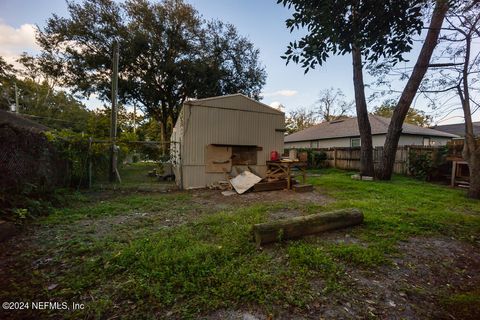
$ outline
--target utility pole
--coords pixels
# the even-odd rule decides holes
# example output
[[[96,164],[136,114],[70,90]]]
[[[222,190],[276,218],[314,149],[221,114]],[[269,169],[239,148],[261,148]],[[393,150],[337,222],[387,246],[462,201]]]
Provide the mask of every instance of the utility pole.
[[[109,178],[110,182],[115,182],[117,178],[120,182],[120,177],[117,166],[118,150],[116,145],[117,125],[117,103],[118,81],[118,73],[119,51],[119,46],[117,41],[114,41],[113,46],[113,56],[112,63],[113,61],[112,74],[112,95],[111,99],[112,103],[111,118],[111,126],[110,137],[111,141],[110,168]]]
[[[133,122],[133,132],[136,133],[136,104],[135,101],[133,105],[134,107]]]
[[[16,82],[14,83],[15,93],[15,112],[18,113],[19,113],[19,101],[18,88]]]

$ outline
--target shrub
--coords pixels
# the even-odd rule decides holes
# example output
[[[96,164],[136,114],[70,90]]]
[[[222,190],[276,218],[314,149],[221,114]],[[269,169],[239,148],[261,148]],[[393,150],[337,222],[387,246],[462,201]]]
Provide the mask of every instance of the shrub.
[[[307,154],[307,164],[309,168],[320,168],[324,166],[324,162],[327,158],[327,153],[321,150],[316,150],[308,148],[294,148],[297,150],[297,154],[304,152],[308,153]],[[288,155],[290,149],[285,149],[284,155]]]
[[[434,167],[433,164],[432,158],[430,153],[420,152],[415,150],[411,150],[409,154],[409,170],[411,175],[418,179],[427,180],[430,176]]]

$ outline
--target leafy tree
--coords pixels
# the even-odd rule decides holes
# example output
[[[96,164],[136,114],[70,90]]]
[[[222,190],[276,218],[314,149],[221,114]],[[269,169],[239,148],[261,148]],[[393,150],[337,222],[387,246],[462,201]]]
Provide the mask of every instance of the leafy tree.
[[[286,129],[287,134],[291,134],[305,129],[311,127],[317,123],[318,117],[316,112],[312,110],[308,110],[305,108],[299,108],[289,112],[286,117]]]
[[[48,77],[40,66],[42,64],[35,58],[23,54],[17,61],[23,65],[21,70],[16,70],[13,66],[6,63],[2,57],[0,57],[0,104],[3,109],[9,109],[11,105],[15,104],[15,84],[17,88],[19,107],[17,111],[32,119],[53,129],[69,129],[79,132],[86,132],[86,124],[91,114],[81,102],[72,95],[64,91],[55,89],[53,81],[49,83]]]
[[[49,74],[44,68],[45,62],[42,57],[36,58],[23,53],[17,61],[22,65],[21,70],[17,72],[18,76],[16,80],[19,92],[19,112],[27,116],[34,116],[34,120],[43,124],[53,129],[70,129],[77,132],[86,132],[87,129],[86,124],[92,113],[85,108],[87,107],[71,94],[54,88],[58,83],[56,79]]]
[[[463,158],[468,162],[470,177],[470,187],[467,195],[472,198],[480,199],[480,140],[474,136],[472,117],[475,111],[479,110],[478,95],[480,84],[478,77],[480,73],[480,54],[474,45],[480,38],[480,2],[472,0],[463,2],[449,11],[446,18],[447,24],[440,37],[440,50],[430,66],[434,69],[430,72],[429,80],[422,87],[423,92],[429,96],[432,101],[440,101],[445,100],[444,94],[450,97],[455,93],[462,109],[465,121],[465,136],[463,152]],[[444,110],[449,113],[454,110]]]
[[[85,133],[93,137],[101,139],[109,139],[111,127],[110,125],[111,117],[111,108],[104,106],[91,111],[90,112],[90,116],[87,122]],[[133,140],[126,137],[136,137],[134,140],[145,140],[143,136],[133,135],[134,132],[133,127],[133,112],[129,112],[123,105],[119,105],[117,120],[117,136],[120,140]],[[143,116],[137,116],[136,123],[140,128],[143,124],[144,120]]]
[[[407,123],[413,124],[419,126],[426,127],[430,125],[432,120],[431,116],[426,114],[424,111],[413,108],[409,108],[405,121]],[[375,108],[373,112],[374,115],[383,116],[381,117],[391,118],[395,109],[396,105],[393,101],[386,101],[381,105]]]
[[[0,109],[9,110],[11,105],[15,103],[14,95],[15,95],[14,89],[15,81],[15,73],[16,71],[13,66],[5,61],[3,57],[0,56]]]
[[[403,123],[407,115],[414,98],[427,71],[431,57],[436,46],[444,18],[449,8],[449,4],[447,0],[437,0],[430,21],[430,25],[417,60],[410,76],[403,90],[395,108],[388,129],[384,145],[382,158],[380,164],[380,168],[377,177],[383,180],[390,180],[392,175],[396,156],[396,152],[401,134]]]
[[[13,66],[13,65],[10,64],[6,62],[4,58],[0,56],[0,79],[8,79],[12,78],[15,70]]]
[[[402,54],[409,51],[411,47],[413,35],[419,33],[423,25],[420,12],[425,1],[417,0],[398,1],[392,0],[385,0],[380,3],[376,0],[355,0],[347,1],[325,0],[278,0],[277,2],[294,9],[295,13],[286,22],[287,27],[292,31],[296,28],[306,27],[308,33],[298,41],[289,44],[284,57],[287,62],[300,63],[306,72],[327,60],[331,54],[352,54],[356,110],[361,140],[361,173],[365,175],[374,175],[372,139],[364,88],[363,75],[363,60],[374,62],[384,58],[389,58],[397,62],[403,60]]]
[[[264,69],[259,62],[259,57],[260,51],[246,38],[239,35],[237,30],[233,25],[224,23],[221,21],[211,21],[206,24],[206,28],[203,33],[201,39],[201,46],[207,50],[202,50],[202,62],[197,80],[202,81],[195,94],[199,98],[208,97],[221,95],[227,93],[232,93],[241,92],[246,95],[256,99],[260,99],[261,90],[265,82],[266,74]]]
[[[104,101],[109,101],[111,95],[110,76],[112,67],[111,58],[112,41],[118,41],[120,46],[119,79],[119,98],[122,103],[139,102],[146,113],[161,123],[163,140],[167,139],[171,130],[171,123],[175,123],[181,104],[188,98],[202,97],[213,94],[224,94],[240,92],[257,98],[265,81],[265,70],[258,63],[258,52],[247,39],[238,35],[234,27],[217,22],[206,23],[192,6],[180,0],[165,0],[156,4],[145,0],[129,0],[123,3],[118,3],[111,0],[86,0],[81,3],[68,2],[69,17],[65,18],[54,15],[49,19],[45,28],[39,31],[37,38],[44,52],[63,66],[64,74],[62,84],[86,95],[96,94]]]
[[[143,123],[138,129],[138,133],[142,140],[149,141],[160,141],[162,137],[161,136],[161,127],[158,122],[152,119],[149,119]]]
[[[352,109],[354,103],[349,103],[344,100],[345,96],[340,89],[329,88],[321,91],[319,97],[317,101],[317,110],[319,114],[322,121],[332,121],[344,117],[348,116]]]

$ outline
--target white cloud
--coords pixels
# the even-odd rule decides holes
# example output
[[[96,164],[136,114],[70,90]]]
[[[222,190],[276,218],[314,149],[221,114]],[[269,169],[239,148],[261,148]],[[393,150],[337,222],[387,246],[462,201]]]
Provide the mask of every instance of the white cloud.
[[[274,92],[266,93],[261,94],[265,97],[282,96],[286,97],[290,97],[295,95],[299,92],[295,90],[283,89],[285,90],[279,90]]]
[[[5,58],[6,61],[13,63],[18,56],[23,52],[31,52],[39,50],[39,46],[35,41],[35,26],[32,24],[24,24],[17,28],[9,25],[2,21],[0,21],[0,55]]]
[[[269,106],[273,108],[277,109],[283,112],[285,108],[285,106],[281,103],[278,101],[274,101],[270,103]]]

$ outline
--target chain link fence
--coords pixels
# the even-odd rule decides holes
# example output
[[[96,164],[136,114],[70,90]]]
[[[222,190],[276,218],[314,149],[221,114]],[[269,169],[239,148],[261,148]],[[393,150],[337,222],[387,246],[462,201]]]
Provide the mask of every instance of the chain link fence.
[[[177,153],[179,144],[174,142],[148,141],[120,141],[116,142],[117,154],[118,179],[110,181],[112,143],[107,140],[97,140],[79,135],[74,135],[65,137],[42,130],[30,129],[2,124],[0,128],[0,212],[13,212],[19,208],[33,208],[41,203],[41,199],[49,199],[60,188],[73,188],[77,190],[87,188],[114,189],[130,189],[140,191],[167,191],[175,188],[175,179],[173,168],[179,160]]]
[[[56,188],[68,185],[69,169],[70,171],[69,162],[63,158],[61,154],[47,138],[42,131],[34,128],[29,129],[18,126],[14,126],[7,124],[2,124],[0,127],[0,211],[4,213],[15,208],[19,208],[27,206],[35,207],[38,200],[53,192]]]
[[[178,143],[174,142],[150,141],[116,141],[117,161],[118,173],[113,174],[115,179],[112,182],[110,178],[111,164],[111,151],[112,145],[110,141],[94,140],[90,140],[89,145],[88,156],[84,165],[83,181],[81,184],[91,188],[136,189],[142,191],[165,191],[174,188],[175,177],[173,168],[179,160],[176,152]]]

